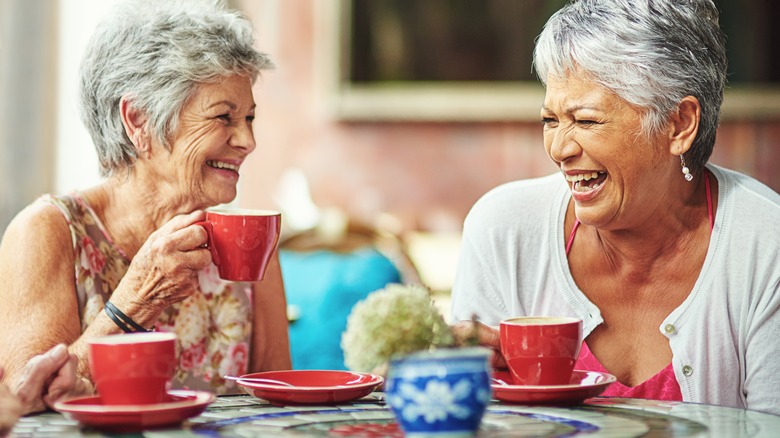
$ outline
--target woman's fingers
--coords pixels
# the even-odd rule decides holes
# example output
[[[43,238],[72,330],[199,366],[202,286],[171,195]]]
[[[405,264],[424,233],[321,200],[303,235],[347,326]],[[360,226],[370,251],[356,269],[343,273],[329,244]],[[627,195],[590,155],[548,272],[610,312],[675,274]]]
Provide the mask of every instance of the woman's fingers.
[[[187,214],[175,216],[156,231],[161,232],[165,234],[169,234],[177,230],[183,229],[188,227],[196,222],[205,220],[205,212],[201,210],[197,210]]]
[[[497,370],[507,369],[508,367],[504,358],[500,351],[501,350],[494,350],[492,356],[490,360],[490,364],[492,369]]]
[[[500,337],[497,329],[487,326],[479,322],[468,320],[464,320],[456,323],[453,327],[453,331],[457,340],[461,343],[466,344],[471,343],[490,347],[497,350],[500,349]]]
[[[493,354],[490,360],[491,367],[495,369],[501,369],[506,368],[506,362],[501,354],[500,339],[500,334],[498,329],[490,327],[479,322],[470,320],[465,320],[454,324],[452,328],[458,343],[462,345],[475,344],[491,348],[493,350]]]
[[[57,379],[60,370],[71,359],[65,344],[58,344],[47,352],[33,357],[30,360],[22,371],[22,375],[17,384],[15,392],[21,401],[23,414],[39,411],[45,409],[42,397],[49,385]],[[67,386],[66,377],[63,377],[58,384],[61,388]],[[75,377],[75,372],[73,380],[69,385],[72,387]]]
[[[210,253],[205,248],[208,238],[207,230],[195,223],[206,217],[202,211],[197,211],[192,213],[175,217],[151,235],[147,241],[150,251],[139,251],[139,254],[145,254],[149,257],[163,257],[169,265],[185,267],[196,271],[207,267],[211,261]]]
[[[120,301],[133,294],[131,301],[139,300],[156,309],[163,309],[190,296],[198,290],[198,272],[209,266],[212,260],[209,251],[204,247],[208,239],[206,230],[195,223],[206,218],[204,211],[197,211],[192,213],[175,217],[151,234],[134,257],[130,267],[115,293],[115,298]],[[120,290],[124,292],[116,295]]]
[[[22,403],[5,384],[0,383],[0,437],[3,437],[7,435],[22,414]],[[0,368],[0,379],[2,379],[4,369]]]
[[[44,403],[50,407],[59,399],[66,395],[73,395],[78,380],[77,371],[77,357],[71,353],[66,361],[53,376],[53,379],[49,385],[43,398]]]
[[[178,230],[170,234],[169,238],[175,256],[180,256],[189,259],[193,269],[198,270],[203,269],[211,263],[211,256],[208,250],[205,246],[208,240],[208,235],[205,229],[198,225],[191,225],[183,229]]]

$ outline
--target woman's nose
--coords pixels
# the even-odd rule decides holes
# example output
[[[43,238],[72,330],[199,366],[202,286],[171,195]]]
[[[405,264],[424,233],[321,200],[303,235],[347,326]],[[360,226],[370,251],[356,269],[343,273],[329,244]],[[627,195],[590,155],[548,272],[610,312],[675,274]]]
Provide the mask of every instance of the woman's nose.
[[[251,152],[256,148],[256,144],[253,132],[251,121],[247,121],[234,127],[229,143],[230,146],[245,150],[247,154]]]
[[[556,163],[561,163],[572,157],[580,154],[582,149],[575,139],[571,129],[561,127],[557,129],[552,133],[548,133],[549,139],[549,155]]]

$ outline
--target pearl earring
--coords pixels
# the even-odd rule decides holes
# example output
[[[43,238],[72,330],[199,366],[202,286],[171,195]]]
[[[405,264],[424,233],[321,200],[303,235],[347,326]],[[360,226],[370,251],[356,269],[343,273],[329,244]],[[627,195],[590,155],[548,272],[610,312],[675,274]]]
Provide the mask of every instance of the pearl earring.
[[[684,157],[681,153],[680,157],[681,161],[682,171],[683,174],[685,179],[690,182],[693,178],[693,176],[690,172],[689,168],[686,165],[684,158]]]

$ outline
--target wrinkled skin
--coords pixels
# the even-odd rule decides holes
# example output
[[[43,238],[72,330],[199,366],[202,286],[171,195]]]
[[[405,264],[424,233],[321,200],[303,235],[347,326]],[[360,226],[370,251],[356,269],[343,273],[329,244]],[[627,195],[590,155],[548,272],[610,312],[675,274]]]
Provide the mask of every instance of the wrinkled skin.
[[[58,400],[91,393],[92,389],[86,382],[77,378],[76,370],[77,360],[75,355],[68,353],[67,347],[63,344],[58,344],[49,351],[31,358],[24,368],[13,391],[6,384],[0,384],[0,436],[5,436],[13,427],[20,416],[50,408]],[[4,377],[4,370],[0,367],[0,379]]]

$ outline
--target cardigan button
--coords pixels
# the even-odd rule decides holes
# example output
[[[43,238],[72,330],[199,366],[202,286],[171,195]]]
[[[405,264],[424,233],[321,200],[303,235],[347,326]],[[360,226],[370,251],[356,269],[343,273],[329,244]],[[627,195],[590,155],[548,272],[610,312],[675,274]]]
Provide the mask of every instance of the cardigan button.
[[[684,365],[682,369],[683,374],[687,377],[691,376],[693,373],[693,369],[691,366],[687,365]]]

